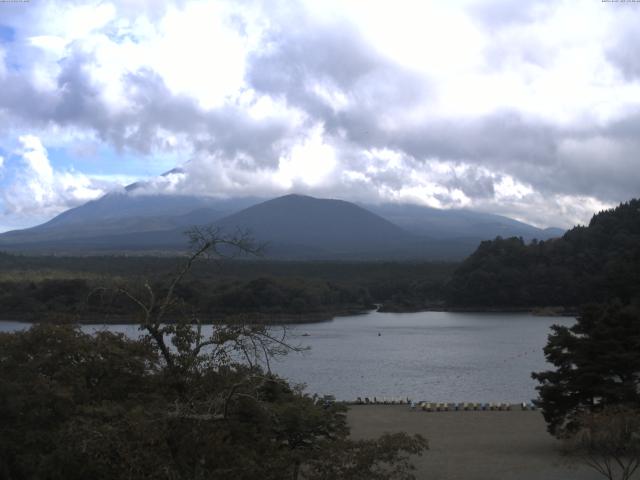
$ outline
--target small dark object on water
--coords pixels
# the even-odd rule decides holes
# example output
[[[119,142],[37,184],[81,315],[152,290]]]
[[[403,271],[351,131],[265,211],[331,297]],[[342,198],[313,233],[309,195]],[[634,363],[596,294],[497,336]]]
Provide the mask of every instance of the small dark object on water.
[[[381,336],[381,334],[382,333],[378,332],[378,336]]]

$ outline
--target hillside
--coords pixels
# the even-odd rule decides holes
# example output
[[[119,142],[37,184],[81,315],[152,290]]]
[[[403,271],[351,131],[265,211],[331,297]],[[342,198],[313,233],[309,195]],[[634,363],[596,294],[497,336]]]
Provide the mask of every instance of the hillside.
[[[45,223],[36,227],[8,232],[0,235],[0,246],[18,243],[24,246],[41,244],[46,245],[52,241],[59,241],[64,244],[80,239],[90,239],[94,237],[104,237],[97,243],[108,242],[105,236],[128,234],[136,232],[157,232],[189,227],[195,224],[207,224],[254,203],[258,200],[248,198],[234,199],[219,199],[207,197],[172,195],[133,195],[119,192],[115,192],[64,212]]]
[[[108,194],[101,198],[64,212],[44,224],[34,227],[0,234],[0,249],[10,251],[71,254],[104,251],[115,252],[125,250],[173,250],[185,248],[185,239],[183,232],[191,226],[208,224],[258,201],[252,198],[220,199],[205,197],[170,195],[133,195],[121,192]]]
[[[101,198],[69,210],[39,226],[0,234],[0,250],[17,252],[76,255],[133,252],[174,254],[187,246],[184,231],[192,226],[215,224],[230,232],[238,228],[248,229],[257,240],[269,243],[268,254],[271,258],[309,260],[329,259],[352,260],[459,260],[471,254],[480,241],[500,234],[522,236],[526,238],[546,238],[550,233],[508,218],[470,211],[440,210],[414,205],[380,205],[367,208],[341,200],[317,199],[300,195],[289,195],[266,201],[252,197],[231,199],[176,195],[142,195],[139,185],[133,184],[123,191],[110,193]]]
[[[557,239],[526,244],[519,238],[503,238],[482,242],[476,251],[459,266],[449,285],[449,305],[457,307],[511,307],[555,306],[575,307],[587,302],[618,298],[625,302],[640,298],[640,200],[634,199],[615,208],[595,214],[587,227],[575,227]]]
[[[480,240],[492,239],[498,236],[507,237],[521,237],[528,241],[533,239],[544,240],[561,236],[565,231],[558,228],[548,228],[542,229],[504,216],[462,209],[449,209],[445,210],[410,204],[380,204],[378,205],[363,205],[364,207],[412,233],[419,235],[425,235],[435,239],[460,238],[470,238]]]
[[[321,257],[327,255],[338,256],[342,255],[361,256],[389,253],[418,244],[420,239],[388,221],[352,203],[339,200],[321,199],[298,195],[287,195],[255,205],[214,223],[229,232],[236,228],[248,229],[257,240],[268,243],[267,252],[274,255],[280,255]]]

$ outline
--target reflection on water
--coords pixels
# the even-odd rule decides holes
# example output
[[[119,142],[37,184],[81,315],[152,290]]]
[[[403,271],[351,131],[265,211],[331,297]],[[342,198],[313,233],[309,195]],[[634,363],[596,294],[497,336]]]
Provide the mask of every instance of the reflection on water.
[[[460,402],[465,401],[489,402],[494,401],[518,402],[535,397],[535,383],[530,377],[530,372],[546,368],[542,350],[552,323],[571,325],[574,318],[540,317],[524,314],[427,312],[395,314],[374,312],[369,314],[337,318],[330,322],[289,326],[289,333],[291,342],[312,348],[308,352],[292,354],[271,363],[273,370],[296,383],[306,383],[310,392],[335,395],[338,399],[351,400],[357,397],[409,397],[415,400]],[[139,334],[138,327],[133,325],[84,326],[85,331],[107,328],[136,338]],[[0,332],[29,327],[16,322],[0,322]]]
[[[501,401],[518,402],[535,397],[535,383],[530,377],[530,372],[546,368],[542,350],[552,323],[571,325],[575,319],[540,317],[525,314],[487,314],[432,312],[406,314],[376,313],[370,315],[339,318],[330,323],[297,326],[292,331],[297,340],[312,347],[308,354],[291,356],[275,364],[274,369],[293,381],[306,382],[310,391],[335,394],[340,399],[353,399],[359,396],[393,397],[408,396],[414,400],[451,401]]]

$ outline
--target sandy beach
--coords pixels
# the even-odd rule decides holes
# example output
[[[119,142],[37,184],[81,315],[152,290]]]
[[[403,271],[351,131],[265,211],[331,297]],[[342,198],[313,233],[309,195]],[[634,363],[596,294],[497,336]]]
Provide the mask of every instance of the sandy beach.
[[[398,432],[419,433],[428,439],[430,448],[424,455],[415,458],[416,477],[421,480],[593,480],[601,478],[595,471],[574,462],[561,454],[561,444],[546,432],[541,412],[516,410],[506,411],[471,411],[427,412],[412,410],[407,406],[397,405],[364,405],[350,407],[348,418],[353,438],[371,438],[387,432]]]

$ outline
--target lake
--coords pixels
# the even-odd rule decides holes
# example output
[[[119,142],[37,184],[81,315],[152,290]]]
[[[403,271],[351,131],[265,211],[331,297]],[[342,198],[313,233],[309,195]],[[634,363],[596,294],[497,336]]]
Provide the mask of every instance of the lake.
[[[308,392],[334,395],[341,400],[352,400],[358,397],[409,397],[414,400],[425,400],[437,402],[518,402],[530,400],[536,396],[535,384],[529,373],[548,368],[542,350],[552,324],[571,325],[576,321],[572,318],[535,316],[521,313],[460,313],[444,312],[388,313],[372,312],[364,315],[338,317],[328,322],[288,326],[290,342],[310,347],[308,352],[291,354],[272,362],[272,369],[295,383],[306,383]],[[135,337],[140,334],[135,325],[87,325],[82,328],[88,332],[105,327]],[[26,328],[29,324],[1,321],[0,332]]]

